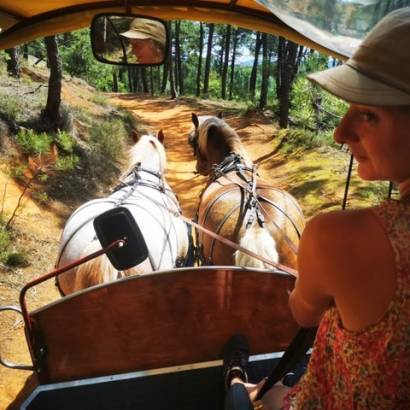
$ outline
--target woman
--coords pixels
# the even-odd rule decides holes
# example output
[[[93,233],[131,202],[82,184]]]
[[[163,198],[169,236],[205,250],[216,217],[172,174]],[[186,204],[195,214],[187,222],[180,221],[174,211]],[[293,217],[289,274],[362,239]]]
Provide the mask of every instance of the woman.
[[[162,22],[151,19],[135,18],[131,23],[128,31],[120,33],[122,36],[127,38],[131,46],[131,52],[135,57],[137,63],[142,65],[147,64],[157,64],[162,63],[165,57],[166,31]]]
[[[310,79],[335,95],[349,102],[351,106],[334,133],[335,142],[347,144],[358,163],[358,175],[365,180],[386,180],[395,182],[400,188],[400,201],[389,200],[376,207],[358,210],[331,212],[317,215],[307,225],[301,239],[298,260],[299,277],[289,299],[290,308],[297,322],[304,327],[320,325],[307,371],[298,384],[290,389],[282,385],[275,385],[254,408],[277,409],[410,409],[410,75],[410,54],[406,45],[410,37],[410,8],[404,8],[391,13],[379,22],[367,36],[355,54],[342,66],[311,75]],[[252,400],[263,382],[256,385],[245,384]]]

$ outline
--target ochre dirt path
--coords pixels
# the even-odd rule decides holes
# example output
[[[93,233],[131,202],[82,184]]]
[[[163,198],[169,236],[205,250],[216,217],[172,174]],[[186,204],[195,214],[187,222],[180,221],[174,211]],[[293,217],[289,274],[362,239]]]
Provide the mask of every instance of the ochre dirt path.
[[[288,189],[293,185],[293,193],[301,200],[306,214],[311,215],[318,207],[309,205],[310,196],[321,199],[321,203],[337,203],[334,197],[336,192],[339,197],[343,187],[343,180],[337,185],[325,190],[326,176],[322,176],[323,169],[331,168],[330,163],[334,163],[338,153],[319,153],[321,164],[317,164],[317,157],[312,159],[312,165],[289,163],[274,151],[279,141],[274,137],[275,128],[269,120],[257,114],[242,116],[224,109],[223,105],[216,102],[206,102],[189,99],[169,100],[125,94],[121,95],[108,95],[112,102],[123,106],[134,112],[140,128],[155,132],[162,128],[165,136],[168,163],[167,180],[178,196],[184,216],[194,218],[200,193],[205,183],[205,178],[194,173],[195,165],[192,149],[187,145],[187,135],[191,125],[191,114],[194,110],[198,115],[215,114],[222,110],[226,121],[237,131],[253,161],[258,165],[260,174],[281,188]],[[24,233],[19,239],[28,251],[31,263],[26,269],[8,270],[0,266],[0,305],[18,305],[18,295],[22,286],[34,277],[52,270],[57,254],[59,237],[65,221],[72,210],[60,203],[54,204],[47,209],[41,208],[32,202],[28,201],[16,222]],[[22,321],[18,315],[0,315],[0,356],[19,363],[30,363],[24,336]],[[0,366],[0,410],[17,408],[18,396],[23,397],[34,388],[36,378],[29,372],[11,370]],[[37,288],[29,295],[30,309],[42,306],[59,297],[52,280],[45,285]],[[8,183],[6,203],[12,208],[21,191],[4,173],[0,173],[0,195],[6,182]],[[28,386],[22,388],[27,381]]]
[[[195,174],[195,162],[192,150],[187,142],[188,132],[192,126],[191,117],[192,112],[202,115],[215,115],[224,109],[223,105],[216,102],[201,102],[191,99],[168,100],[151,98],[142,99],[127,95],[115,97],[116,101],[120,100],[121,105],[133,111],[140,122],[147,126],[147,131],[158,132],[161,128],[165,135],[165,144],[167,155],[167,179],[171,186],[177,193],[184,215],[190,218],[194,217],[198,203],[199,195],[205,184],[206,177]],[[269,168],[272,164],[264,163],[272,154],[276,145],[273,135],[276,129],[269,120],[261,116],[254,115],[250,118],[241,117],[236,114],[224,113],[224,119],[237,131],[252,159],[259,162],[259,170],[262,175],[269,173]],[[277,179],[276,184],[282,185]]]

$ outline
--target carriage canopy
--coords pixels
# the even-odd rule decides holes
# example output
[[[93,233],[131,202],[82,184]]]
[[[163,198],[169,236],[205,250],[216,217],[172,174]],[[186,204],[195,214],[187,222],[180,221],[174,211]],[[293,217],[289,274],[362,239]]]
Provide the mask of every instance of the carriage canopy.
[[[92,19],[96,14],[111,12],[129,12],[161,18],[165,20],[178,19],[188,19],[214,23],[228,23],[245,28],[282,36],[296,42],[342,59],[350,56],[362,38],[384,14],[391,10],[390,1],[380,0],[208,0],[113,0],[54,0],[50,1],[14,0],[2,0],[0,7],[0,49],[6,49],[44,36],[73,31],[80,28],[89,27]]]

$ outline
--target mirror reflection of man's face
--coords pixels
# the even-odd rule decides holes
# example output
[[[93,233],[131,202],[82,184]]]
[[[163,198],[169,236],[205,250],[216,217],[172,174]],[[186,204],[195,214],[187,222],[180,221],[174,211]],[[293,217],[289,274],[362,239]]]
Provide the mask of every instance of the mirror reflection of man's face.
[[[158,49],[155,43],[152,39],[130,39],[131,44],[133,53],[137,59],[139,64],[151,64],[161,62],[163,57],[162,51]]]

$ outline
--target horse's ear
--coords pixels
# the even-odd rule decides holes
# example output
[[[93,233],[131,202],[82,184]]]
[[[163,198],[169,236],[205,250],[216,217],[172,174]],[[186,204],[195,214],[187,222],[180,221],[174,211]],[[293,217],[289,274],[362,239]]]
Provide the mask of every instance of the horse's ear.
[[[223,113],[221,110],[217,115],[218,118],[222,119],[223,117]]]
[[[164,143],[164,139],[165,137],[163,132],[161,128],[158,132],[157,139],[158,137],[158,139],[161,143],[162,144]]]
[[[196,129],[199,127],[199,121],[198,116],[194,113],[192,113],[192,121]]]
[[[138,141],[138,134],[136,130],[134,129],[132,129],[131,134],[132,139],[134,143],[137,143]]]

